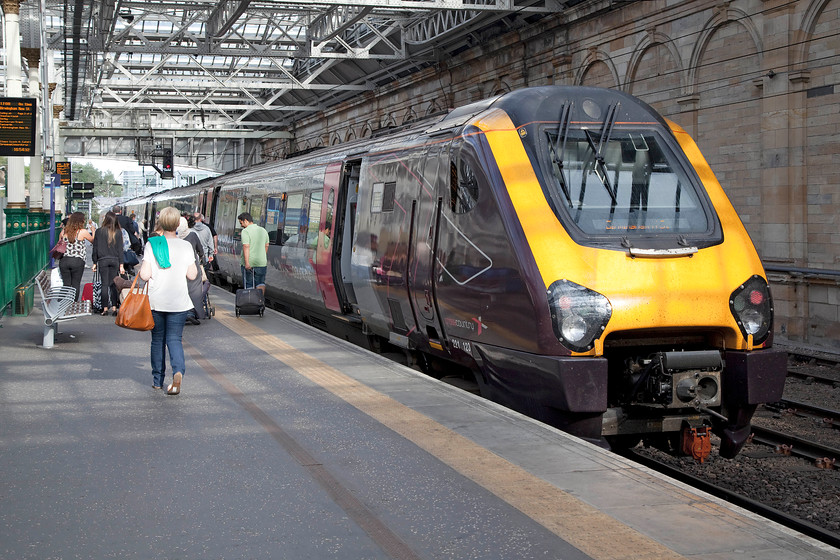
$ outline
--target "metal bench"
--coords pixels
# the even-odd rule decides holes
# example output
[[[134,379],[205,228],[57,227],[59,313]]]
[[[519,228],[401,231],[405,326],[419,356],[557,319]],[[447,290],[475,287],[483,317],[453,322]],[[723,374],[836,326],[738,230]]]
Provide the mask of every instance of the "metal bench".
[[[75,289],[69,286],[51,287],[51,275],[49,271],[43,270],[34,278],[42,300],[42,305],[45,317],[45,323],[43,343],[43,348],[53,348],[55,340],[55,336],[58,332],[58,323],[91,315],[91,301],[75,302]]]

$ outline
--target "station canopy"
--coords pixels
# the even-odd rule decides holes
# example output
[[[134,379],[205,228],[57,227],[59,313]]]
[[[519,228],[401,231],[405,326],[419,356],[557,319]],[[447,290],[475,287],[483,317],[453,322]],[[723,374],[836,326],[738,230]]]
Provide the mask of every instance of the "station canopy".
[[[123,1],[119,0],[42,0],[47,10],[41,15],[37,0],[24,0],[21,5],[22,36],[27,43],[27,18],[43,18],[46,47],[57,56],[55,72],[61,83],[65,119],[69,126],[109,128],[115,130],[152,126],[156,128],[195,128],[248,131],[281,131],[294,121],[368,91],[373,91],[474,45],[577,3],[548,0],[358,0],[349,4],[323,0],[274,1],[248,0]]]

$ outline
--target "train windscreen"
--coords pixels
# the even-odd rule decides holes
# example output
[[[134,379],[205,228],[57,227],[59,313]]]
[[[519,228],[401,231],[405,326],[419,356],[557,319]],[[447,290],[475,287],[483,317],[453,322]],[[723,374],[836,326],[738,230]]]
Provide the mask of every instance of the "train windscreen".
[[[709,220],[694,182],[689,179],[682,165],[655,130],[621,128],[617,126],[608,134],[584,128],[569,128],[561,134],[556,130],[547,130],[545,147],[551,167],[548,175],[555,204],[565,208],[565,212],[584,234],[596,236],[613,235],[620,236],[670,234],[703,234],[709,231]]]

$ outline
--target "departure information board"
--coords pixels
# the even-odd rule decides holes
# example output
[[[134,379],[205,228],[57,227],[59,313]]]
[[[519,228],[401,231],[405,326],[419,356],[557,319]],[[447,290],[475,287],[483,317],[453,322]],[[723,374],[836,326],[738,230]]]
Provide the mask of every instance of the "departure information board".
[[[35,150],[35,119],[36,102],[35,98],[24,98],[2,97],[0,101],[0,156],[34,156]]]
[[[72,180],[71,171],[71,162],[56,162],[56,173],[60,175],[61,179],[61,185],[64,186],[71,185]]]

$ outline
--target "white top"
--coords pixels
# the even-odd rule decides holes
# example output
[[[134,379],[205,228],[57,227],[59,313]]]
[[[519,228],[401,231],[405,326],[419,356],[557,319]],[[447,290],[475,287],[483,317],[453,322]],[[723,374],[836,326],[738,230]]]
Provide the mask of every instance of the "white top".
[[[151,309],[164,312],[178,312],[190,310],[194,307],[189,295],[186,273],[189,266],[195,262],[194,251],[192,246],[189,242],[177,238],[168,240],[170,267],[165,269],[160,268],[154,255],[151,244],[147,243],[144,250],[144,261],[150,261],[152,269],[152,274],[149,280],[149,298]]]

